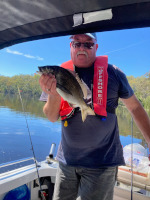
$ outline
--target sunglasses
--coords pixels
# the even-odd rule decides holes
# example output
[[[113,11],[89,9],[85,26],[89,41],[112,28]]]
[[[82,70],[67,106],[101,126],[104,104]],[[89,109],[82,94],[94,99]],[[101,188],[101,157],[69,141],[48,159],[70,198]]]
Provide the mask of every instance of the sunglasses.
[[[74,49],[75,48],[80,48],[82,44],[84,48],[87,49],[92,49],[94,47],[95,43],[87,42],[84,43],[73,41],[71,43]]]

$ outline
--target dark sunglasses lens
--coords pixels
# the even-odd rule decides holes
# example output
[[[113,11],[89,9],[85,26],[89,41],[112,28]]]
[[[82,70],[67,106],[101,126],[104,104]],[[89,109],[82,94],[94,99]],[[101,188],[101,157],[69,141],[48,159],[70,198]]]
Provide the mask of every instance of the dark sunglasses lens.
[[[81,47],[81,43],[80,42],[76,42],[75,45],[75,47],[80,48]]]
[[[84,47],[89,49],[93,48],[94,43],[84,43]]]
[[[95,43],[85,42],[87,43],[76,42],[72,42],[72,46],[75,48],[80,48],[82,44],[83,46],[84,44],[84,48],[91,49],[93,48],[94,44]]]
[[[80,48],[81,44],[80,42],[72,42],[72,46],[75,48]]]

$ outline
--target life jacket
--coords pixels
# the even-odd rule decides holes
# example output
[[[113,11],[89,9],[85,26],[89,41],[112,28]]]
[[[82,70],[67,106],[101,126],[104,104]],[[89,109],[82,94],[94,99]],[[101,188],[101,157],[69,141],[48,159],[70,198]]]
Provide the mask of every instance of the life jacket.
[[[108,57],[106,56],[97,56],[94,65],[94,70],[93,89],[93,106],[94,112],[98,115],[106,117],[107,115],[106,107],[107,99],[107,91],[108,75],[107,71],[108,63]],[[75,110],[75,108],[71,107],[68,102],[61,98],[60,115],[62,120],[71,117]],[[74,66],[72,60],[69,60],[61,65],[61,67],[74,71]]]

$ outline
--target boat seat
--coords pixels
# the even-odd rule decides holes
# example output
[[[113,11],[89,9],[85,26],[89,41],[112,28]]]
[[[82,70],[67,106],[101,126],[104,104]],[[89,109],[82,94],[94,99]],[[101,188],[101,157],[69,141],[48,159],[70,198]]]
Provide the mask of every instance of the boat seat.
[[[30,192],[26,184],[23,185],[8,192],[5,196],[3,200],[30,200]]]

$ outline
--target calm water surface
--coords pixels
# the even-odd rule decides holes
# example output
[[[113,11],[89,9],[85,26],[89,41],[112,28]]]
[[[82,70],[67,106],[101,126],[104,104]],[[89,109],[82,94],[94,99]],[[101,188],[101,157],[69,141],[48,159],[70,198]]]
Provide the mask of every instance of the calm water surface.
[[[25,109],[25,113],[22,112],[21,103],[17,97],[7,97],[7,101],[3,98],[0,97],[0,164],[3,163],[12,161],[28,157],[33,156],[30,139],[29,138],[29,134],[26,122],[26,118],[27,120],[35,153],[36,159],[39,161],[45,160],[46,156],[48,156],[50,148],[52,143],[56,143],[56,147],[55,154],[56,155],[57,150],[61,135],[61,124],[59,121],[54,123],[49,122],[44,116],[42,112],[42,108],[44,104],[36,100],[29,100],[25,99],[24,102]],[[125,112],[124,114],[121,110],[120,114],[118,111],[118,118],[120,133],[120,139],[123,146],[131,143],[131,118],[129,114]],[[134,125],[133,131],[134,135],[134,143],[139,143],[147,149],[147,145],[144,140],[136,126]]]
[[[0,163],[6,162],[14,160],[32,156],[31,144],[30,142],[29,135],[25,118],[24,114],[14,111],[9,108],[5,107],[0,107],[0,124],[1,122],[0,131]],[[46,119],[38,117],[33,116],[29,114],[26,117],[28,124],[36,156],[37,160],[43,160],[48,155],[50,148],[52,142],[57,143],[57,147],[60,140],[61,127],[59,122],[53,123],[50,122]]]

